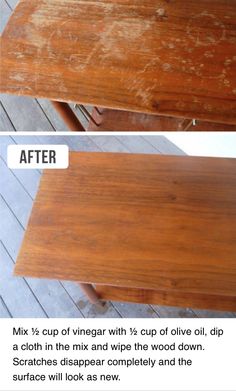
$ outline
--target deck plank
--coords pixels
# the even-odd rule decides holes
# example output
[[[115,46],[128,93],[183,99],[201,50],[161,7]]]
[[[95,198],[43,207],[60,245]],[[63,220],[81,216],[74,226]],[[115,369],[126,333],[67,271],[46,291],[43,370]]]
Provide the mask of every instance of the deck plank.
[[[18,2],[18,0],[7,0],[8,3],[11,8],[14,9]]]
[[[23,239],[24,233],[23,227],[21,226],[19,222],[9,208],[2,196],[0,194],[0,222],[1,220],[0,229],[0,239],[3,243],[8,252],[14,261],[16,258],[19,250]]]
[[[26,226],[28,221],[33,204],[33,200],[24,189],[19,182],[12,172],[7,166],[5,162],[0,158],[0,169],[1,173],[0,178],[0,184],[1,194],[4,199],[7,200],[7,203],[11,209],[18,218],[22,226]]]
[[[6,305],[13,317],[19,317],[23,318],[27,317],[34,318],[41,318],[46,316],[41,306],[29,288],[26,282],[23,278],[18,278],[13,276],[14,263],[8,254],[2,243],[0,243],[0,265],[1,269],[0,280],[0,293]]]
[[[79,309],[71,299],[68,294],[62,286],[58,280],[35,279],[27,278],[27,281],[35,294],[38,298],[41,304],[47,313],[50,318],[82,318],[83,316]]]
[[[37,99],[37,101],[42,108],[45,114],[50,122],[53,126],[56,131],[60,132],[64,132],[68,130],[66,125],[58,114],[57,112],[50,101],[45,99]],[[88,126],[88,123],[81,114],[79,110],[75,108],[73,104],[69,104],[79,119],[79,120],[86,130]]]
[[[101,151],[106,152],[119,152],[128,153],[129,151],[129,149],[125,146],[114,136],[106,137],[108,136],[94,136],[93,139],[96,144],[100,149]]]
[[[164,306],[152,305],[153,309],[157,312],[161,319],[162,318],[196,318],[197,316],[195,312],[191,309],[187,308],[175,307],[168,306]]]
[[[66,125],[65,124],[52,105],[51,102],[45,99],[37,99],[37,101],[41,107],[45,114],[55,130],[59,132],[67,131]]]
[[[5,0],[0,0],[0,34],[2,33],[8,21],[11,14],[11,10],[9,6],[8,5]]]
[[[171,155],[177,155],[181,156],[182,155],[186,155],[183,151],[165,137],[163,136],[144,136],[144,139],[153,146],[161,153]]]
[[[12,318],[12,314],[11,316],[10,312],[5,303],[3,300],[3,299],[0,295],[0,318]]]
[[[0,132],[12,131],[13,133],[15,130],[15,129],[12,124],[1,102],[0,103]]]
[[[81,290],[78,284],[68,281],[62,281],[62,283],[64,287],[70,295],[74,301],[80,309],[84,317],[89,318],[93,318],[97,317],[102,318],[116,318],[120,317],[119,313],[117,311],[114,307],[110,302],[107,302],[105,306],[102,309],[100,306],[92,305],[91,304]]]
[[[30,131],[47,132],[54,131],[54,129],[49,122],[44,113],[40,107],[35,100],[30,98],[24,97],[12,96],[4,94],[0,94],[0,99],[11,120],[14,126],[17,131]]]
[[[226,312],[220,311],[206,310],[202,310],[194,309],[194,313],[200,318],[234,318],[236,317],[236,313],[232,312],[230,312],[224,311]]]
[[[122,315],[122,317],[127,318],[157,318],[159,317],[157,313],[150,305],[144,304],[138,304],[134,303],[130,304],[130,303],[117,302],[112,303],[114,304],[116,308]]]
[[[32,197],[32,199],[36,196],[40,179],[40,175],[39,171],[35,170],[13,169],[11,171],[24,188],[28,194]],[[18,135],[15,139],[9,136],[5,136],[5,140],[3,140],[3,136],[1,136],[1,143],[0,147],[2,147],[0,150],[0,155],[3,160],[4,160],[5,164],[7,164],[7,145],[13,144],[14,145],[15,144],[15,140],[19,143],[22,139],[22,143],[27,144],[27,141],[26,143],[27,138],[23,135],[21,139]],[[4,146],[5,143],[5,148]]]
[[[70,297],[66,292],[58,281],[53,281],[30,279],[26,279],[27,282],[49,317],[72,317],[79,318],[83,316],[77,306],[73,302]],[[5,247],[14,261],[15,261],[23,239],[24,233],[24,229],[17,219],[7,205],[1,195],[0,200],[0,219],[2,223],[0,226],[0,237]],[[28,311],[30,311],[30,307],[28,307]]]
[[[154,146],[147,142],[145,138],[138,136],[126,135],[128,136],[116,136],[117,139],[132,153],[136,153],[153,154],[160,153],[160,151]]]

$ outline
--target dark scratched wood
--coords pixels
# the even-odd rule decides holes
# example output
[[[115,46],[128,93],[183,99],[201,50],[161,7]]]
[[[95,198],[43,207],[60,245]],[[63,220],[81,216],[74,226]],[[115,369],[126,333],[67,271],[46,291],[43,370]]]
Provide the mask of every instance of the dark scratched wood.
[[[131,0],[21,0],[16,8],[1,39],[2,52],[1,71],[1,91],[12,94],[47,98],[52,100],[69,101],[116,109],[184,118],[193,118],[236,125],[236,0]]]

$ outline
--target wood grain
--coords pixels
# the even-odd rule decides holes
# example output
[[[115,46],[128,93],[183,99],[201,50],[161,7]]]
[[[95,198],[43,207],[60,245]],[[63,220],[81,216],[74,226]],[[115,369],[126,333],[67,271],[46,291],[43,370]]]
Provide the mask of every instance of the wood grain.
[[[138,0],[47,0],[21,0],[1,38],[1,48],[2,52],[0,88],[2,92],[47,98],[52,100],[69,101],[115,109],[120,109],[137,112],[198,119],[236,125],[236,2],[232,0],[146,0],[142,2]]]
[[[95,122],[89,122],[88,131],[127,131],[131,132],[144,131],[236,131],[236,125],[231,125],[201,121],[196,121],[195,126],[192,120],[180,118],[176,118],[164,116],[137,113],[118,110],[104,109],[99,109],[99,113],[94,107],[92,114],[92,116]]]
[[[192,307],[194,308],[215,310],[222,311],[236,311],[236,298],[233,296],[215,295],[196,293],[175,292],[168,290],[158,290],[127,288],[97,285],[96,289],[102,300],[109,300],[121,302],[143,303],[152,304],[156,304],[164,306]]]
[[[53,278],[120,287],[147,289],[169,292],[173,298],[175,293],[183,297],[193,294],[224,296],[222,303],[229,298],[232,303],[236,298],[236,159],[231,159],[104,153],[71,153],[69,170],[46,171],[43,176],[25,237],[15,269],[15,274],[36,277]]]

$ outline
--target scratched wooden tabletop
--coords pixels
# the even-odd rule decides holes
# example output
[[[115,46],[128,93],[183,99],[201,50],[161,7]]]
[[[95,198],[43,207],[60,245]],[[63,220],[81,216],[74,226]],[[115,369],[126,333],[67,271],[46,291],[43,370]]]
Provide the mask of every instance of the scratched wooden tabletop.
[[[69,101],[111,108],[181,117],[201,119],[231,124],[236,124],[236,0],[58,0],[20,0],[18,5],[2,37],[1,82],[1,91],[13,94],[26,95],[64,101]]]
[[[43,175],[23,244],[17,262],[15,271],[17,275],[79,281],[122,287],[167,290],[183,293],[196,293],[236,297],[236,159],[229,159],[129,154],[99,153],[75,153],[70,153],[70,166],[68,170],[47,170]]]

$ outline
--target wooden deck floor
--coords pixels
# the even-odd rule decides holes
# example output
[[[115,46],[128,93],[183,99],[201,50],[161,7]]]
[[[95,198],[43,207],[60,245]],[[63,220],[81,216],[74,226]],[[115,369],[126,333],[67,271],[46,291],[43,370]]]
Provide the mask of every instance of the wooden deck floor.
[[[165,138],[160,136],[149,136],[145,137],[135,136],[93,136],[39,136],[7,136],[1,135],[0,140],[0,317],[116,317],[149,317],[153,318],[162,317],[235,317],[236,313],[209,311],[203,311],[191,309],[118,303],[108,303],[102,312],[99,308],[90,304],[80,290],[77,284],[72,282],[17,278],[12,275],[14,265],[21,243],[37,190],[41,174],[39,170],[9,170],[6,163],[7,155],[7,145],[17,143],[36,143],[66,143],[71,150],[84,151],[102,151],[136,153],[143,153],[184,154]]]

